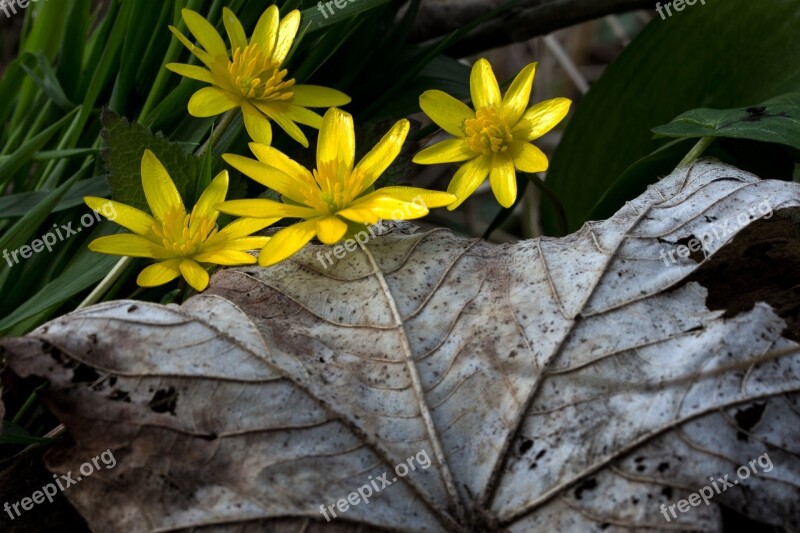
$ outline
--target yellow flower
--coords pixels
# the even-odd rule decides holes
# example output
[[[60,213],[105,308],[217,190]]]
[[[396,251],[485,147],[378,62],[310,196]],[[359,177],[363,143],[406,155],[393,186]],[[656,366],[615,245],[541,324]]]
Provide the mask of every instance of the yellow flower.
[[[335,244],[357,225],[375,224],[380,219],[416,219],[428,214],[428,208],[445,206],[456,199],[452,194],[411,187],[389,187],[373,190],[373,184],[399,154],[409,130],[409,122],[405,119],[398,121],[382,139],[355,165],[355,135],[352,115],[332,107],[325,114],[318,139],[316,156],[317,168],[311,172],[273,147],[251,142],[250,147],[258,160],[230,154],[223,155],[225,161],[248,176],[283,195],[283,202],[264,199],[231,200],[218,206],[219,211],[239,216],[272,218],[279,217],[301,218],[305,220],[277,232],[263,248],[259,256],[259,265],[268,266],[279,262],[295,253],[316,236],[323,244]]]
[[[114,255],[152,258],[160,261],[145,268],[136,279],[139,286],[150,287],[165,284],[182,275],[195,290],[202,291],[208,286],[209,272],[200,264],[236,265],[256,263],[255,257],[244,251],[260,248],[268,241],[269,237],[247,237],[252,233],[261,230],[279,219],[238,219],[220,230],[215,226],[219,213],[213,206],[225,199],[228,186],[228,171],[220,172],[201,195],[190,214],[186,213],[181,197],[165,168],[151,151],[145,150],[141,165],[142,183],[147,202],[154,217],[125,204],[96,197],[84,197],[86,204],[93,209],[104,214],[109,211],[114,214],[108,218],[134,233],[105,236],[94,240],[88,245],[92,251]]]
[[[294,10],[280,20],[278,8],[273,4],[262,14],[249,41],[241,23],[230,9],[223,8],[223,21],[231,46],[231,57],[222,38],[213,26],[199,14],[189,9],[182,9],[183,20],[202,48],[194,46],[179,30],[170,25],[170,30],[207,68],[195,65],[172,63],[165,66],[179,75],[212,84],[194,93],[187,106],[190,114],[197,117],[208,117],[220,114],[236,107],[241,108],[246,129],[253,140],[270,145],[272,137],[271,120],[278,124],[286,133],[307,148],[308,140],[296,123],[319,129],[322,117],[307,107],[330,107],[350,103],[350,98],[340,91],[313,85],[295,85],[295,80],[287,77],[287,70],[280,68],[292,45],[300,23],[300,11]]]
[[[527,109],[537,63],[528,64],[516,77],[502,99],[500,89],[488,60],[480,59],[473,65],[470,78],[470,92],[475,111],[465,104],[440,90],[428,90],[420,96],[420,107],[439,127],[456,138],[442,141],[420,151],[412,160],[419,164],[463,162],[448,186],[448,191],[457,196],[457,201],[448,206],[449,211],[455,209],[489,176],[492,190],[499,203],[504,207],[512,206],[517,195],[515,170],[532,173],[545,171],[548,167],[548,160],[544,153],[530,142],[544,135],[565,117],[571,104],[569,99],[557,98],[541,102]]]

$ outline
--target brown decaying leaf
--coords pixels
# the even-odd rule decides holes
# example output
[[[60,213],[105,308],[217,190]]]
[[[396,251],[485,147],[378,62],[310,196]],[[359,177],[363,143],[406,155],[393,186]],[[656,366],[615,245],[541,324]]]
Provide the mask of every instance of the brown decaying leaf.
[[[45,377],[53,382],[43,398],[71,433],[74,443],[57,447],[46,458],[53,473],[72,470],[104,449],[112,449],[118,465],[86,478],[65,493],[95,531],[160,531],[186,529],[285,531],[397,529],[411,531],[562,531],[630,528],[720,530],[719,503],[757,520],[795,530],[800,526],[800,357],[795,343],[781,335],[787,325],[766,302],[732,316],[706,308],[706,288],[686,280],[700,265],[689,257],[666,267],[658,252],[767,201],[775,212],[800,205],[800,185],[766,180],[711,161],[701,161],[662,180],[607,221],[588,223],[577,233],[561,239],[545,238],[500,246],[459,237],[443,230],[379,237],[324,270],[315,255],[324,247],[309,245],[295,258],[272,268],[247,267],[222,270],[212,278],[210,290],[178,307],[130,301],[106,302],[54,320],[24,338],[5,340],[0,346],[17,375]],[[767,452],[774,466],[667,522],[660,510]],[[423,451],[433,461],[429,469],[418,468],[327,524],[320,512],[387,471]],[[708,243],[711,253],[722,248],[740,228]]]

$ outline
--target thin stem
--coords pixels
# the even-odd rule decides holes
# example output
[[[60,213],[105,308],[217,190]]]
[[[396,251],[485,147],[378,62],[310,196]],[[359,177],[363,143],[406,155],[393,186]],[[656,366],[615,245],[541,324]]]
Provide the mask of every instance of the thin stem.
[[[678,168],[689,165],[694,162],[699,158],[715,139],[714,137],[702,137],[682,160],[678,164],[676,168]]]
[[[566,213],[562,204],[556,194],[547,187],[544,182],[537,174],[526,174],[531,182],[546,196],[551,200],[556,210],[559,225],[560,235],[566,235],[569,228]]]
[[[20,424],[21,420],[30,409],[36,402],[38,398],[38,392],[46,387],[49,383],[44,383],[34,389],[29,396],[25,402],[13,418],[12,423],[16,424]]]
[[[102,297],[131,263],[133,262],[133,258],[129,257],[122,257],[103,279],[94,289],[76,308],[76,310],[98,302]]]
[[[212,130],[211,134],[204,144],[196,151],[195,155],[200,156],[204,155],[211,145],[212,146],[216,144],[235,117],[238,110],[238,108],[234,108],[225,113],[217,125]]]
[[[183,277],[179,277],[178,290],[175,299],[175,303],[182,304],[185,298],[187,291],[187,285],[186,281]]]

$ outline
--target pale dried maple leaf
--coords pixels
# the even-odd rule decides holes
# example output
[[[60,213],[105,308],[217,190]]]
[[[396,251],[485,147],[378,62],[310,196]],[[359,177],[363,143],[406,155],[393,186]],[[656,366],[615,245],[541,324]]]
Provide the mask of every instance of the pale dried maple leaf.
[[[760,521],[792,529],[800,528],[800,360],[796,343],[785,337],[786,322],[765,302],[730,317],[706,307],[706,288],[686,280],[700,265],[689,258],[665,266],[658,251],[707,230],[710,221],[726,221],[767,199],[775,212],[800,206],[800,185],[767,180],[706,160],[662,180],[607,221],[589,223],[575,234],[560,239],[544,238],[502,246],[458,237],[445,230],[379,237],[326,270],[316,260],[316,245],[274,268],[247,267],[222,270],[212,278],[210,289],[179,307],[129,301],[104,303],[54,320],[25,337],[1,343],[12,369],[21,376],[43,376],[53,383],[43,398],[75,440],[50,451],[48,465],[54,473],[72,470],[101,450],[113,449],[117,467],[96,472],[65,493],[95,531],[241,530],[390,529],[412,531],[547,531],[647,529],[720,530],[720,503]],[[765,453],[775,465],[668,522],[660,510]],[[368,501],[353,505],[328,524],[320,512],[379,476],[422,452],[433,463],[393,482]],[[727,244],[741,227],[707,244],[713,253]],[[757,417],[742,424],[743,412]]]

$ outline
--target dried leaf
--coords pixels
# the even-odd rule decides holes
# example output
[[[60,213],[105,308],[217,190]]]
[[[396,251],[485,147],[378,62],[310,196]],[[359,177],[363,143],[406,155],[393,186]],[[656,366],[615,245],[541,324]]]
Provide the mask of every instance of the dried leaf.
[[[590,223],[564,239],[545,238],[501,246],[462,238],[443,230],[378,237],[324,269],[319,259],[328,248],[308,245],[298,256],[273,268],[245,267],[218,271],[207,292],[175,307],[123,300],[94,306],[48,323],[25,338],[0,343],[15,373],[51,379],[45,402],[71,432],[75,442],[48,454],[48,468],[60,473],[72,470],[104,449],[114,450],[117,466],[95,472],[65,493],[95,531],[139,531],[184,529],[287,531],[364,527],[414,531],[574,531],[635,528],[721,530],[720,504],[760,521],[795,531],[800,525],[800,356],[797,344],[785,336],[786,322],[767,302],[731,314],[706,307],[707,289],[689,278],[710,261],[697,253],[665,265],[658,252],[702,236],[710,254],[721,250],[769,204],[773,223],[800,205],[800,185],[766,180],[714,162],[700,162],[663,180],[607,221]],[[667,522],[662,510],[767,453],[773,469],[757,463],[758,473]],[[335,504],[386,473],[389,483],[382,491],[342,512]],[[401,478],[394,466],[416,457],[418,467]],[[328,524],[319,509],[322,504],[339,516]],[[718,225],[727,233],[709,239],[704,235]]]

